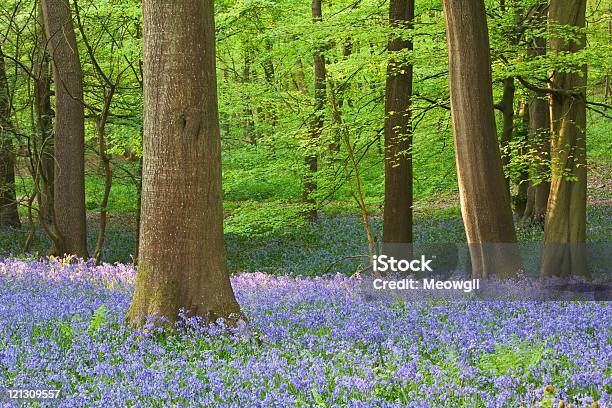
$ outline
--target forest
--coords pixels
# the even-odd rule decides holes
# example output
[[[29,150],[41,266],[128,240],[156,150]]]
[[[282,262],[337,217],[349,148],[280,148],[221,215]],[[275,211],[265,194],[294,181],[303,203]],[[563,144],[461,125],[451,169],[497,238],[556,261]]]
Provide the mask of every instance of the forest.
[[[0,402],[2,406],[123,407],[207,406],[248,407],[606,407],[612,405],[612,308],[612,3],[602,0],[5,0],[0,5]]]

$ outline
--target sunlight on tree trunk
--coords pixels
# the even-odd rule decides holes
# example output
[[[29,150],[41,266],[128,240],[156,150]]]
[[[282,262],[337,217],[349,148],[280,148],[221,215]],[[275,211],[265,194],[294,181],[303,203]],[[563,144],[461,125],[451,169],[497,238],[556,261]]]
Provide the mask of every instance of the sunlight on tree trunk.
[[[485,277],[493,275],[507,277],[515,275],[521,266],[515,247],[516,237],[510,205],[502,168],[499,146],[497,140],[493,108],[491,68],[486,18],[483,0],[444,0],[449,56],[449,67],[452,119],[455,144],[455,151],[462,215],[471,258],[473,277]]]
[[[588,274],[586,262],[586,185],[587,181],[586,154],[586,100],[587,66],[574,66],[572,72],[555,71],[550,82],[551,88],[562,91],[550,94],[551,144],[551,181],[545,226],[544,247],[541,271],[542,276],[564,276]],[[550,4],[549,13],[550,49],[552,53],[575,53],[586,46],[586,38],[583,32],[578,32],[577,39],[570,40],[558,34],[558,25],[569,25],[579,29],[584,28],[585,24],[586,0],[569,1],[553,0]],[[575,95],[565,94],[563,91],[579,92]]]

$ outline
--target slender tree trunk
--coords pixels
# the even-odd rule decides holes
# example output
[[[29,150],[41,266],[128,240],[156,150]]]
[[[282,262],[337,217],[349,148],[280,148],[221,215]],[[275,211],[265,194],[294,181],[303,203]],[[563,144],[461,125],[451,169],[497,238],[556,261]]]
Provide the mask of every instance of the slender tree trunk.
[[[530,143],[534,148],[538,157],[539,162],[536,182],[530,187],[533,191],[531,195],[533,202],[533,210],[531,214],[526,214],[525,220],[534,223],[544,225],[545,218],[550,189],[550,176],[549,172],[550,154],[550,118],[548,102],[548,98],[546,94],[535,92],[530,93],[529,112],[529,132],[528,136]],[[534,58],[546,55],[546,39],[543,37],[536,37],[528,47],[528,54]],[[544,2],[534,9],[534,20],[539,27],[544,28],[547,16],[548,2]]]
[[[84,126],[83,79],[75,33],[68,0],[42,0],[43,15],[50,54],[53,62],[56,108],[55,135],[55,171],[54,206],[58,231],[62,238],[61,242],[56,242],[55,255],[69,254],[84,258],[88,258],[86,228],[84,165]]]
[[[37,195],[39,208],[39,221],[49,225],[53,222],[54,166],[53,113],[51,102],[51,74],[50,59],[47,51],[42,10],[39,10],[38,19],[38,26],[40,30],[37,34],[37,60],[34,66],[34,74],[36,78],[34,82],[34,103],[37,126],[37,138],[35,158],[38,162],[38,169],[40,181],[37,188],[39,190]]]
[[[316,207],[316,201],[314,194],[317,188],[317,184],[315,179],[318,168],[318,148],[324,125],[324,115],[326,91],[326,73],[325,62],[321,49],[315,50],[313,63],[314,71],[314,87],[315,109],[310,126],[310,144],[305,161],[307,168],[307,172],[304,182],[304,200],[308,207],[306,214],[308,220],[313,221],[318,218],[318,213]],[[321,0],[312,0],[312,19],[314,24],[319,24],[322,20],[322,9]]]
[[[275,92],[276,88],[275,69],[273,61],[273,46],[272,41],[267,37],[264,44],[265,48],[266,56],[262,64],[266,81],[269,88],[271,92]],[[278,114],[275,106],[272,105],[267,108],[266,114],[269,118],[273,129],[275,129],[278,123]]]
[[[339,135],[344,144],[350,165],[355,181],[354,186],[350,178],[349,164],[345,165],[346,178],[349,183],[349,193],[355,201],[358,206],[368,241],[369,255],[370,260],[375,253],[375,241],[370,222],[370,218],[365,201],[366,196],[362,184],[362,178],[358,159],[355,154],[350,136],[350,132],[342,117],[340,102],[336,97],[336,91],[330,92],[330,103],[332,111],[332,118],[334,125],[338,127],[339,131]],[[333,83],[329,83],[332,90],[337,90]]]
[[[500,277],[513,276],[521,267],[514,245],[516,238],[508,194],[504,181],[499,146],[497,141],[493,108],[491,69],[487,25],[483,0],[443,0],[444,5],[449,53],[449,68],[452,118],[455,144],[455,150],[462,214],[466,235],[470,250],[473,277],[485,277],[493,275]]]
[[[551,94],[550,103],[551,127],[551,159],[552,167],[551,182],[545,226],[544,249],[541,272],[542,276],[553,276],[588,275],[585,248],[586,230],[586,179],[587,175],[586,162],[586,98],[587,66],[583,65],[574,67],[581,72],[565,72],[555,71],[550,82],[552,88],[580,92],[579,97],[557,92]],[[567,25],[582,29],[585,25],[586,0],[572,1],[552,0],[549,9],[549,23]],[[586,37],[582,33],[577,41],[567,41],[553,29],[550,35],[550,49],[552,53],[575,52],[585,47]]]
[[[100,159],[100,164],[102,168],[104,177],[104,184],[103,195],[100,204],[100,217],[98,234],[94,251],[93,256],[97,263],[100,264],[104,245],[108,215],[107,209],[112,185],[113,176],[111,166],[111,157],[108,153],[106,137],[106,126],[110,112],[110,107],[115,91],[113,86],[105,87],[104,96],[104,104],[101,112],[96,121],[96,132],[98,139],[98,147]]]
[[[211,323],[220,318],[237,318],[240,311],[231,286],[227,270],[223,233],[223,216],[221,191],[221,153],[215,66],[215,34],[212,0],[143,0],[144,75],[144,117],[142,211],[138,270],[134,298],[128,313],[129,320],[136,326],[143,323],[142,316],[166,316],[171,321],[178,320],[181,309],[185,309],[189,315],[199,315]]]
[[[519,128],[515,129],[513,138],[521,143],[521,147],[519,148],[518,155],[521,156],[528,154],[528,148],[527,144],[528,140],[529,112],[528,102],[521,100],[518,104],[518,110],[517,114],[520,119],[520,123]],[[530,182],[529,177],[529,173],[527,169],[523,169],[520,173],[517,182],[517,194],[515,198],[510,200],[514,202],[515,211],[520,221],[527,211],[529,190]]]
[[[413,239],[412,229],[413,225],[413,179],[411,106],[412,92],[413,66],[396,54],[391,56],[387,69],[385,104],[384,139],[385,147],[385,191],[383,225],[383,243],[411,243]],[[391,27],[411,27],[414,16],[414,0],[390,0],[389,19]],[[396,37],[391,39],[388,45],[388,49],[391,53],[414,49],[411,41]]]
[[[274,87],[275,77],[275,71],[272,54],[273,50],[273,45],[272,41],[267,37],[264,43],[266,55],[262,65],[263,66],[264,74],[266,81],[270,86]]]
[[[548,103],[546,97],[533,93],[530,98],[530,110],[529,133],[530,144],[534,146],[537,154],[539,162],[537,176],[538,178],[537,183],[532,185],[533,190],[533,212],[530,217],[532,223],[544,224],[550,188],[549,170],[550,156],[550,119]]]
[[[13,146],[13,141],[12,126],[10,118],[11,111],[9,99],[9,93],[4,61],[4,55],[0,47],[0,229],[9,228],[17,228],[21,226],[17,206],[15,186],[15,152]]]
[[[135,238],[134,259],[137,264],[139,256],[140,232],[140,228],[142,208],[142,187],[143,165],[143,161],[142,156],[139,160],[138,167],[137,193],[137,207],[135,224],[136,228],[135,234]]]
[[[257,136],[255,130],[255,125],[251,98],[247,95],[244,99],[243,115],[244,123],[244,133],[245,139],[249,141],[250,144],[255,145],[257,144]],[[248,84],[252,82],[251,75],[251,68],[252,62],[250,52],[245,44],[245,54],[243,72],[243,83]]]
[[[507,77],[503,83],[503,92],[501,104],[503,121],[501,138],[502,164],[502,168],[505,170],[509,164],[511,158],[510,156],[509,145],[512,139],[514,128],[514,96],[515,94],[514,77]],[[508,195],[510,198],[510,179],[508,176],[504,175]]]

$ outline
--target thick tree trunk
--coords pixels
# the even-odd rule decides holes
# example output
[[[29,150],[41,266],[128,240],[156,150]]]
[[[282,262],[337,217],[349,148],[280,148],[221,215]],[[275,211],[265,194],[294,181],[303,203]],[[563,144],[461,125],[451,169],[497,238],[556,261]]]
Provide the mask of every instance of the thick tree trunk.
[[[221,189],[221,154],[215,66],[215,35],[212,0],[145,0],[143,4],[144,74],[144,120],[142,206],[138,271],[134,299],[127,316],[133,325],[141,325],[143,316],[165,316],[171,321],[178,320],[181,309],[185,309],[188,314],[201,316],[208,321],[215,322],[217,318],[237,318],[240,311],[231,286],[227,270],[223,233],[223,217]]]
[[[503,277],[513,276],[521,268],[515,246],[516,238],[508,194],[505,185],[498,142],[497,141],[493,108],[491,69],[487,25],[483,0],[443,0],[444,5],[449,53],[449,68],[452,116],[456,159],[462,213],[467,240],[470,247],[473,277],[486,277],[492,275]]]
[[[6,75],[4,60],[4,56],[0,48],[0,229],[9,228],[17,228],[21,226],[17,206],[15,187],[15,153],[12,140],[13,139],[12,128],[10,117],[11,112],[9,99],[8,86]]]
[[[43,15],[50,54],[53,62],[56,108],[55,133],[55,171],[54,208],[58,230],[62,239],[55,243],[55,255],[71,254],[83,258],[88,258],[86,230],[84,167],[84,126],[83,79],[75,33],[68,0],[42,0]]]
[[[587,175],[586,162],[586,98],[587,66],[583,65],[574,67],[582,72],[563,72],[555,71],[550,82],[551,88],[581,93],[577,96],[556,92],[551,94],[550,106],[551,122],[551,158],[552,168],[550,192],[545,225],[544,248],[541,272],[542,276],[556,276],[587,275],[585,244],[586,234],[586,179]],[[586,0],[579,0],[571,2],[552,0],[549,9],[549,22],[581,28],[585,26]],[[586,39],[583,33],[577,41],[566,41],[561,35],[555,35],[553,29],[550,39],[550,49],[552,53],[575,52],[585,47]]]
[[[411,64],[392,56],[387,68],[384,133],[385,143],[385,192],[383,226],[383,243],[411,243],[413,239],[412,229],[413,219],[413,179],[411,105],[412,93],[413,68]],[[390,0],[389,18],[391,26],[411,26],[414,15],[414,0]],[[393,52],[405,50],[412,50],[413,46],[411,41],[400,38],[392,38],[388,45],[388,51]]]
[[[326,72],[325,61],[321,50],[317,49],[314,54],[313,62],[314,74],[314,91],[315,107],[310,126],[310,133],[309,150],[305,159],[307,170],[304,182],[304,193],[303,198],[308,207],[306,213],[306,218],[311,221],[317,220],[318,216],[314,194],[317,188],[317,184],[315,179],[318,168],[318,149],[324,125],[324,114],[326,94]],[[321,0],[312,0],[312,19],[314,24],[319,24],[322,20],[322,7]]]

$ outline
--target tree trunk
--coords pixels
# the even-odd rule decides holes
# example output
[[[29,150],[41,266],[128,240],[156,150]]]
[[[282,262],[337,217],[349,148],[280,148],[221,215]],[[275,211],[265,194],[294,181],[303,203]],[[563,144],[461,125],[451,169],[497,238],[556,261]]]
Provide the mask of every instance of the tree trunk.
[[[4,56],[0,47],[0,229],[11,228],[17,228],[21,226],[17,206],[15,186],[15,152],[13,148],[13,140],[12,127],[10,119],[11,110],[10,106],[8,88],[4,60]]]
[[[321,50],[317,49],[314,54],[313,64],[314,72],[314,88],[315,108],[310,126],[310,144],[305,161],[307,168],[307,172],[304,182],[304,200],[308,207],[306,213],[306,218],[311,221],[317,220],[318,216],[314,194],[317,188],[315,177],[318,169],[318,149],[324,124],[324,115],[326,91],[326,74],[325,61]],[[314,24],[319,24],[322,20],[322,9],[321,0],[312,0],[312,19]]]
[[[243,116],[244,128],[243,128],[245,139],[252,145],[257,145],[257,136],[255,130],[255,125],[251,98],[247,94],[244,98]],[[243,71],[243,75],[242,79],[243,83],[248,84],[252,82],[251,77],[251,67],[252,63],[250,51],[245,43],[245,54]]]
[[[144,316],[165,316],[171,321],[177,320],[182,308],[190,315],[197,315],[213,323],[219,318],[237,318],[240,312],[228,276],[224,246],[221,177],[221,153],[215,66],[215,33],[212,0],[185,0],[178,2],[166,0],[143,0],[144,77],[144,119],[142,207],[138,269],[134,299],[127,315],[133,325],[142,325]]]
[[[512,77],[504,78],[503,87],[503,93],[501,102],[502,116],[503,120],[501,140],[502,162],[502,167],[504,171],[509,164],[511,158],[510,156],[509,145],[512,139],[514,127],[514,97],[515,93],[514,78]],[[510,178],[504,175],[508,195],[510,198]]]
[[[54,208],[59,233],[62,238],[60,242],[56,242],[55,255],[71,254],[83,258],[88,258],[86,228],[84,165],[84,126],[83,79],[75,33],[68,0],[42,0],[42,6],[48,44],[53,63],[56,107],[55,134],[55,169]]]
[[[527,211],[529,197],[529,185],[530,187],[529,173],[528,169],[522,169],[516,181],[517,193],[515,197],[510,199],[512,202],[519,220],[520,221]],[[513,138],[522,144],[521,145],[517,153],[520,157],[528,154],[529,149],[527,145],[528,139],[529,115],[529,109],[528,102],[521,100],[518,104],[518,109],[517,114],[520,119],[520,125],[515,129]]]
[[[520,223],[540,224],[543,228],[550,187],[549,167],[550,159],[550,119],[547,94],[533,91],[529,95],[529,109],[528,138],[529,144],[536,154],[539,162],[536,174],[536,179],[532,181],[529,187],[527,208]],[[548,6],[548,2],[543,2],[534,6],[529,13],[532,17],[530,23],[539,28],[545,28]],[[535,58],[546,55],[546,39],[541,36],[533,39],[527,47],[527,51],[531,58]]]
[[[501,277],[513,276],[521,268],[515,246],[516,238],[508,194],[505,184],[495,126],[493,107],[491,69],[487,25],[483,0],[443,0],[444,5],[449,53],[449,68],[452,118],[458,179],[462,214],[467,239],[470,249],[473,277],[478,278],[494,275]]]
[[[143,165],[143,161],[142,156],[139,160],[138,167],[137,192],[137,207],[135,223],[136,228],[135,233],[135,238],[134,259],[135,263],[138,263],[139,254],[140,234],[140,228],[142,209],[142,187]],[[142,133],[141,135],[141,141],[142,139]]]
[[[38,162],[39,183],[37,187],[38,191],[39,218],[40,222],[49,225],[53,223],[54,165],[53,120],[54,114],[51,103],[51,84],[50,59],[46,47],[47,42],[44,32],[44,23],[41,9],[38,16],[40,30],[37,34],[38,38],[37,45],[37,60],[34,66],[34,74],[36,78],[34,82],[34,103],[37,127],[37,138],[35,158]]]
[[[413,219],[412,207],[413,203],[412,129],[411,118],[411,110],[413,65],[392,55],[387,67],[385,106],[384,141],[385,145],[385,191],[383,225],[383,243],[411,243],[413,239],[412,229]],[[389,19],[391,27],[411,27],[414,16],[414,0],[390,0]],[[411,41],[396,37],[390,40],[387,50],[394,52],[414,49]]]
[[[533,184],[533,212],[530,218],[532,223],[544,224],[550,188],[549,172],[550,154],[550,119],[548,103],[546,98],[535,93],[530,96],[529,137],[530,142],[535,148],[539,163],[537,175],[538,179],[536,184]]]
[[[587,175],[586,162],[586,98],[587,66],[583,65],[573,68],[582,72],[554,72],[550,82],[551,88],[581,93],[577,96],[557,92],[551,93],[550,104],[551,126],[551,182],[545,226],[544,249],[541,272],[542,276],[556,276],[587,275],[585,246],[586,230],[586,179]],[[552,0],[549,9],[549,22],[581,28],[585,27],[586,0],[579,0],[571,2]],[[567,41],[553,30],[550,35],[550,48],[552,53],[576,52],[586,46],[586,37],[582,33],[577,41]]]
[[[98,139],[98,151],[100,158],[100,165],[103,171],[104,181],[103,195],[100,204],[100,217],[98,234],[93,254],[93,257],[98,265],[100,264],[102,256],[106,234],[106,230],[108,217],[108,212],[107,208],[112,186],[113,176],[111,166],[111,157],[108,152],[106,137],[106,126],[110,112],[111,105],[115,92],[114,86],[106,86],[104,92],[104,104],[101,112],[96,119],[96,132]]]

